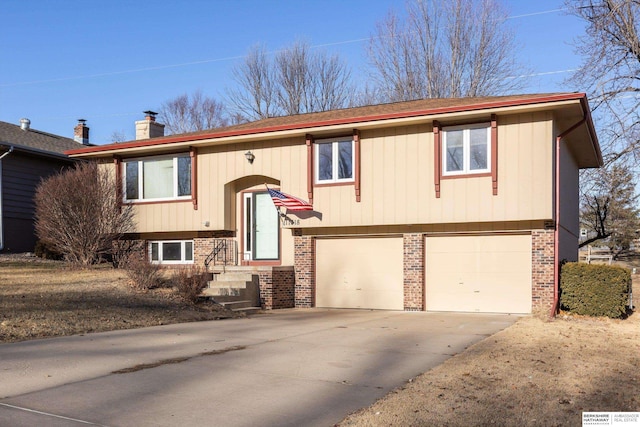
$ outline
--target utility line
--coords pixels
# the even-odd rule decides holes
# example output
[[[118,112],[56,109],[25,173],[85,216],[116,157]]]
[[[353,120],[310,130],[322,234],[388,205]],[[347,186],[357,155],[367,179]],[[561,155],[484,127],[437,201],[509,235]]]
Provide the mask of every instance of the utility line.
[[[0,87],[11,87],[46,83],[50,83],[93,78],[135,73],[168,69],[219,62],[241,59],[246,55],[233,56],[172,64],[163,65],[100,73],[66,77],[9,83],[1,83]],[[350,44],[364,42],[371,38],[358,38],[354,39],[327,43],[310,46],[311,48],[315,48]],[[545,14],[554,13],[566,10],[565,8],[550,10],[511,16],[505,19],[516,19]],[[555,72],[541,73],[539,75],[559,73],[566,71],[553,71]],[[267,51],[266,54],[275,54],[282,50]],[[512,78],[528,77],[526,76],[518,76]]]

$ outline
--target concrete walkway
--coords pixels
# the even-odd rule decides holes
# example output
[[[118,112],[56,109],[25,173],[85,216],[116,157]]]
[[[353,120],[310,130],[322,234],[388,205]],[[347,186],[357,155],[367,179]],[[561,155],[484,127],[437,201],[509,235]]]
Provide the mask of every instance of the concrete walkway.
[[[517,316],[384,311],[311,309],[307,310],[280,310],[248,318],[172,325],[0,345],[0,426],[70,426],[93,425],[116,426],[332,426],[353,411],[369,405],[409,379],[435,366],[474,343],[510,325],[517,320]]]

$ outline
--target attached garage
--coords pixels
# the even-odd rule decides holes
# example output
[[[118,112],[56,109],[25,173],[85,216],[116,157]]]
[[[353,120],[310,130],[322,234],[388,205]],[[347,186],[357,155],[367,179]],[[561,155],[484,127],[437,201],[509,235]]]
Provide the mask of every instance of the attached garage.
[[[530,313],[532,304],[532,252],[531,235],[433,236],[426,237],[426,309],[432,311],[515,313]]]
[[[403,237],[372,237],[368,238],[316,238],[316,307],[404,310],[403,292]]]

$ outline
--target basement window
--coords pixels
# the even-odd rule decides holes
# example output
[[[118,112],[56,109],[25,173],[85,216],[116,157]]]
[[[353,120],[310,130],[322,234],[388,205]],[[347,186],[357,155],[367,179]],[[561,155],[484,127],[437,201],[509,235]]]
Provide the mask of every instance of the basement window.
[[[164,264],[189,264],[193,263],[193,241],[189,240],[180,241],[179,239],[174,241],[152,241],[149,245],[149,258],[153,263]]]

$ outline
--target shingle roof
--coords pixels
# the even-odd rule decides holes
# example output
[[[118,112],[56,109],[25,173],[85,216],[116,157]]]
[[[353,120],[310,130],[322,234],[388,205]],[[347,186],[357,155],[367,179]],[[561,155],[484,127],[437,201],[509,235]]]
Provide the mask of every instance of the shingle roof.
[[[530,105],[561,101],[586,99],[584,93],[545,93],[543,94],[526,94],[516,95],[458,98],[438,98],[382,104],[287,116],[269,118],[236,125],[188,133],[111,144],[91,147],[79,147],[66,153],[73,156],[143,147],[158,146],[180,142],[186,142],[225,137],[239,136],[285,130],[303,129],[321,126],[356,123],[406,117],[416,117],[430,115],[523,105]]]
[[[391,114],[398,114],[416,112],[422,112],[426,110],[434,110],[446,108],[458,108],[463,110],[468,106],[483,104],[506,102],[512,102],[522,100],[540,99],[563,94],[553,93],[547,94],[475,97],[459,98],[433,98],[373,105],[333,110],[329,111],[269,118],[227,127],[195,132],[182,135],[196,135],[232,131],[238,131],[267,128],[291,125],[322,122],[342,119],[376,117]]]
[[[63,156],[65,151],[81,148],[83,146],[72,139],[44,132],[34,129],[22,130],[20,126],[5,122],[0,121],[0,145],[11,145],[18,149],[22,149],[27,151],[42,152]]]

